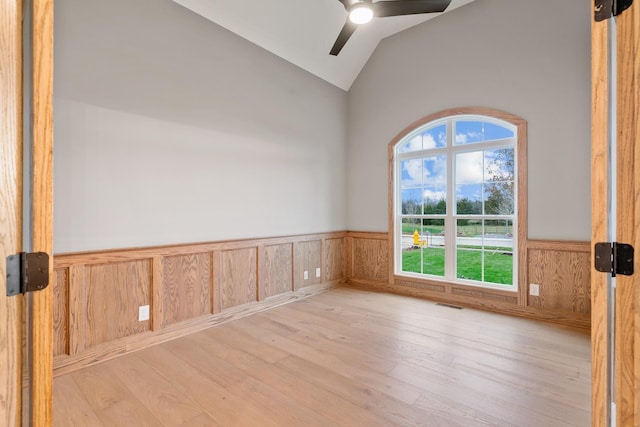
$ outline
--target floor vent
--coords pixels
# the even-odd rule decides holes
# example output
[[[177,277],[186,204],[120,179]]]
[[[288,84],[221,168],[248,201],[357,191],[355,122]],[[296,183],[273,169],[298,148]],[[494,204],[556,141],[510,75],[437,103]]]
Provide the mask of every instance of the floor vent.
[[[436,303],[436,305],[437,305],[450,308],[457,309],[461,310],[463,307],[449,304],[443,303]]]

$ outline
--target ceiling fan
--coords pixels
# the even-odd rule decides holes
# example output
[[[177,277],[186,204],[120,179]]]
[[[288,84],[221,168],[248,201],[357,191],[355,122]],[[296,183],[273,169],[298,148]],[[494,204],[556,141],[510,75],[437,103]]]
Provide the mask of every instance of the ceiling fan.
[[[337,56],[356,29],[360,25],[368,22],[374,17],[385,17],[407,15],[430,13],[443,12],[449,5],[452,0],[403,0],[381,1],[374,2],[371,0],[337,0],[342,3],[349,14],[345,23],[330,52],[331,55]]]

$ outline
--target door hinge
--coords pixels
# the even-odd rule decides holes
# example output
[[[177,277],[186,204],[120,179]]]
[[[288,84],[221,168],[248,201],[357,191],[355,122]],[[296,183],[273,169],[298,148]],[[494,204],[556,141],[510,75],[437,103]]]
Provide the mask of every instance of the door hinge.
[[[49,285],[49,254],[42,252],[28,253],[22,252],[18,254],[8,256],[6,260],[6,295],[11,296],[44,289]]]
[[[611,273],[614,278],[617,274],[624,275],[633,275],[634,271],[634,249],[632,245],[614,242],[612,243],[606,242],[595,243],[594,251],[595,257],[594,264],[596,270],[600,272]]]
[[[596,22],[597,22],[609,19],[612,16],[617,16],[632,5],[633,0],[594,0],[594,18]]]

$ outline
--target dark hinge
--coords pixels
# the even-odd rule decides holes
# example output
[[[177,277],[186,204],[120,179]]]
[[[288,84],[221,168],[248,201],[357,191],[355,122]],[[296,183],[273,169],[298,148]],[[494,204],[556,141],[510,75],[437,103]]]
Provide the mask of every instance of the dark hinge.
[[[596,22],[602,21],[608,19],[612,16],[617,16],[632,5],[633,0],[594,0],[594,18]]]
[[[614,242],[612,243],[606,242],[595,243],[594,251],[595,255],[594,265],[596,270],[600,272],[611,273],[614,278],[617,274],[624,275],[633,275],[634,271],[634,249],[632,245]]]
[[[29,253],[23,252],[6,258],[6,295],[11,296],[44,289],[49,285],[49,255],[43,252]]]

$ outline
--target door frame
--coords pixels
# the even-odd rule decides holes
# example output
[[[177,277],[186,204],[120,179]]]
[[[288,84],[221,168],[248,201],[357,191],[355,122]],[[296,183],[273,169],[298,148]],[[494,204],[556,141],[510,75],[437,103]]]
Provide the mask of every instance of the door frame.
[[[609,196],[608,181],[608,169],[609,155],[608,151],[609,131],[609,92],[610,88],[609,73],[609,30],[607,21],[596,22],[592,15],[591,24],[592,73],[591,152],[591,177],[592,243],[608,241],[608,200]],[[592,266],[591,271],[591,342],[592,364],[592,427],[603,427],[608,426],[610,393],[608,383],[608,368],[609,364],[608,345],[608,276],[598,273]],[[595,259],[593,244],[591,258]]]
[[[640,233],[636,232],[640,219],[640,165],[640,148],[635,148],[640,136],[639,114],[640,108],[640,7],[637,2],[616,17],[598,22],[592,17],[592,244],[610,241],[609,223],[615,223],[615,241],[632,244],[638,253],[640,249]],[[592,267],[591,282],[592,312],[592,425],[600,427],[614,424],[618,426],[640,426],[640,361],[636,360],[640,354],[640,292],[637,288],[635,277],[618,275],[614,280]],[[615,168],[610,168],[610,138],[615,138]],[[615,201],[615,218],[610,218],[608,206]],[[612,297],[613,305],[609,305],[610,298],[609,281],[615,285]],[[633,270],[640,275],[640,266],[637,255]],[[609,334],[613,330],[613,345],[609,347]],[[616,189],[610,189],[610,181],[615,178]],[[610,366],[615,367],[612,373]]]
[[[52,286],[25,297],[21,295],[10,297],[6,295],[6,256],[22,251],[23,214],[22,209],[23,161],[31,161],[33,214],[29,222],[32,227],[31,250],[45,252],[52,255],[53,245],[53,115],[52,104],[53,82],[53,0],[0,0],[0,41],[3,54],[0,58],[0,104],[3,112],[0,121],[0,208],[5,214],[0,215],[0,281],[5,283],[5,287],[0,293],[0,362],[4,368],[0,371],[0,424],[11,426],[29,425],[47,427],[52,425],[53,409],[52,383],[53,379],[53,345]],[[32,108],[26,119],[31,119],[32,151],[31,159],[23,159],[23,81],[31,82]],[[30,76],[23,76],[23,9],[30,6],[31,27],[32,72]],[[29,377],[29,406],[23,398],[23,369]],[[22,338],[27,337],[31,351],[26,351]],[[50,282],[53,261],[50,255]],[[30,310],[26,309],[28,299]]]
[[[21,31],[22,11],[21,2],[14,0],[0,0],[0,88],[0,254],[0,281],[6,284],[6,257],[22,250],[22,200],[20,190],[22,186],[22,78],[21,55],[22,45]],[[22,295],[6,297],[6,286],[0,288],[0,363],[3,367],[0,372],[0,424],[10,426],[21,425],[22,413],[22,345],[24,309],[24,299]]]
[[[54,0],[31,0],[32,30],[32,170],[33,177],[32,194],[33,207],[32,220],[32,251],[37,252],[45,252],[49,254],[49,282],[53,279],[53,104],[53,74]],[[53,407],[53,284],[42,291],[34,292],[31,296],[30,322],[31,326],[30,395],[31,422],[32,426],[52,426]]]

